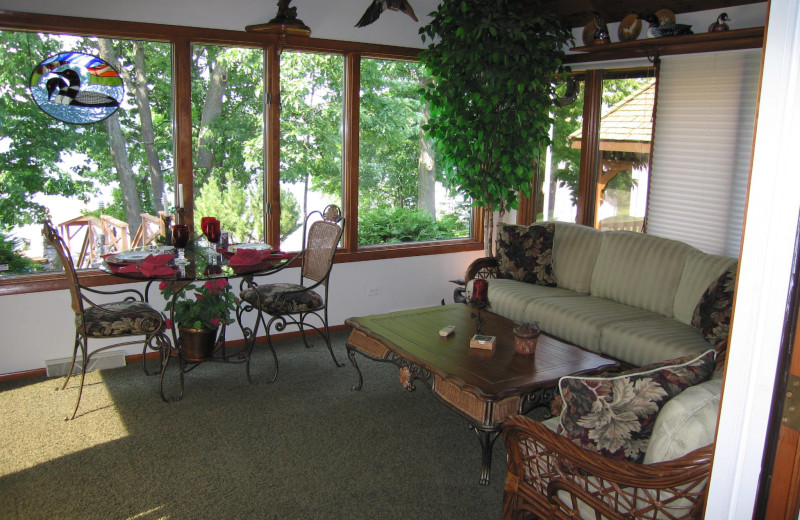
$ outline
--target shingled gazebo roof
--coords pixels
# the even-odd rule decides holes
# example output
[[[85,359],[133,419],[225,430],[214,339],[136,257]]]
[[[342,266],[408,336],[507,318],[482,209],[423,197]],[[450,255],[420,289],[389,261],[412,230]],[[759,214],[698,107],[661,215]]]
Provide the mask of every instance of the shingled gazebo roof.
[[[652,134],[652,117],[655,88],[655,81],[653,80],[606,111],[601,117],[600,140],[600,150],[645,153],[649,153]],[[577,149],[581,148],[582,127],[568,136],[572,142],[572,147]]]

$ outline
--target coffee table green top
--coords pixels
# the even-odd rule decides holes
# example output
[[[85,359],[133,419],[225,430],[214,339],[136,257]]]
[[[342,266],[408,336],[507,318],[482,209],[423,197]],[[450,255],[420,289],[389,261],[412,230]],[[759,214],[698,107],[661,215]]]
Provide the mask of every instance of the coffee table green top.
[[[468,343],[477,330],[472,315],[475,311],[462,303],[347,319],[346,324],[386,346],[389,350],[474,394],[483,400],[498,401],[505,397],[530,392],[536,389],[555,385],[560,377],[615,366],[616,362],[544,334],[539,337],[535,355],[516,354],[514,346],[513,322],[484,310],[481,314],[485,321],[481,333],[497,337],[494,350],[471,349]],[[438,331],[449,324],[455,326],[455,333],[447,337],[440,337]]]

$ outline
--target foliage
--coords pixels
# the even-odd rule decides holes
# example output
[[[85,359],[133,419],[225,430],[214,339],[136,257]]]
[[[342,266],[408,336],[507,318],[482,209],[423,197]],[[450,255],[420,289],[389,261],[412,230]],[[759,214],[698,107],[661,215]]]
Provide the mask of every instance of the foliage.
[[[366,245],[446,239],[456,236],[469,236],[469,225],[454,214],[445,215],[437,221],[426,212],[422,210],[412,210],[401,208],[377,208],[360,214],[359,223],[359,245]]]
[[[476,205],[499,211],[516,207],[517,191],[529,196],[533,160],[550,144],[551,110],[554,94],[553,80],[563,69],[564,46],[572,40],[571,32],[554,16],[538,12],[525,0],[493,0],[475,3],[464,0],[445,0],[433,14],[433,20],[420,30],[423,40],[430,39],[432,43],[420,54],[433,84],[423,92],[430,105],[431,118],[425,128],[435,140],[445,163],[445,181],[448,186],[469,195]],[[485,229],[484,243],[487,255],[491,254],[493,227],[490,219]]]
[[[21,254],[24,246],[21,240],[6,233],[0,231],[0,264],[8,264],[9,271],[18,273],[22,272],[29,273],[35,272],[43,270],[42,265]]]
[[[229,324],[233,322],[230,313],[236,309],[236,298],[227,279],[219,278],[205,281],[202,285],[188,284],[177,292],[177,296],[168,282],[161,282],[159,288],[167,303],[165,311],[170,312],[174,305],[173,318],[178,325],[190,328],[201,329],[215,329],[221,324]]]

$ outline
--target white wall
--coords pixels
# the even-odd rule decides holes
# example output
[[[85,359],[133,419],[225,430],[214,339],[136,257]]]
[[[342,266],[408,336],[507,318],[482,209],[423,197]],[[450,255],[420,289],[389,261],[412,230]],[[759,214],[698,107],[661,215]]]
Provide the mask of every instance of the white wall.
[[[277,0],[237,0],[231,1],[193,0],[0,0],[0,9],[49,14],[189,26],[243,31],[246,26],[268,22],[277,14]],[[423,47],[417,29],[429,21],[428,14],[436,9],[439,0],[410,0],[420,23],[415,22],[406,14],[392,11],[383,13],[379,20],[364,28],[353,27],[373,0],[293,0],[290,6],[297,7],[297,17],[312,29],[311,37],[412,47]]]
[[[469,263],[484,253],[482,251],[336,264],[333,269],[330,284],[329,321],[331,325],[342,325],[346,318],[420,307],[439,305],[442,299],[451,304],[454,286],[448,279],[462,278]],[[71,356],[75,328],[68,290],[0,296],[0,330],[4,331],[0,359],[0,374],[4,374],[42,368],[47,360]],[[272,277],[268,281],[298,283],[299,269],[291,269]],[[153,306],[160,310],[164,308],[164,302],[156,287],[152,287],[150,297]],[[242,335],[236,324],[229,326],[227,337],[231,339],[241,339]],[[128,354],[141,354],[141,347],[130,346],[124,351]],[[125,287],[144,289],[144,284],[133,284]],[[232,279],[231,284],[238,288],[239,279]],[[368,296],[374,288],[380,294]],[[91,346],[101,345],[92,341]]]

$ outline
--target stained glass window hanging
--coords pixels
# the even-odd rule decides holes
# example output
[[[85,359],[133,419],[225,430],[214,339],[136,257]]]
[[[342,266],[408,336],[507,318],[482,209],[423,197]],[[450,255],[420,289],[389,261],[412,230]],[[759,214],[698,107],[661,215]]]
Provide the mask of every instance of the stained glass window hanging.
[[[119,107],[124,95],[124,84],[116,69],[107,62],[95,56],[78,52],[65,52],[50,57],[39,63],[32,72],[29,85],[32,97],[41,110],[59,120],[73,124],[89,124],[101,121],[112,115]]]

